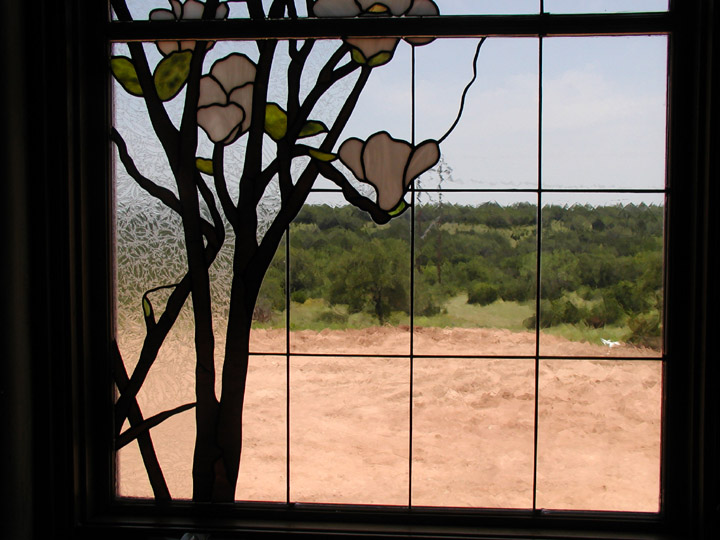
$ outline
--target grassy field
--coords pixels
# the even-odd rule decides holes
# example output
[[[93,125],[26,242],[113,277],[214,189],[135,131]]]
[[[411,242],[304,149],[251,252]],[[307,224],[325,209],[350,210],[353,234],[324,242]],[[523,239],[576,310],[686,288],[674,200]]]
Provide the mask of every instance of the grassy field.
[[[429,316],[418,316],[413,319],[416,327],[457,328],[487,328],[504,329],[516,332],[528,332],[526,322],[535,312],[535,303],[525,302],[521,303],[498,300],[489,305],[481,306],[467,303],[467,295],[461,294],[450,299],[443,307],[440,314]],[[335,330],[370,328],[378,325],[377,319],[366,312],[350,313],[346,305],[330,305],[325,300],[311,298],[302,303],[291,302],[290,330],[320,330],[328,329]],[[564,324],[542,329],[542,333],[559,336],[572,341],[600,344],[602,339],[624,342],[631,331],[626,325],[609,325],[596,329],[580,322],[579,324]],[[261,329],[282,328],[285,324],[285,312],[274,312],[270,321],[260,322],[256,321],[254,327]],[[395,311],[385,325],[393,326],[410,325],[410,320],[407,314]]]

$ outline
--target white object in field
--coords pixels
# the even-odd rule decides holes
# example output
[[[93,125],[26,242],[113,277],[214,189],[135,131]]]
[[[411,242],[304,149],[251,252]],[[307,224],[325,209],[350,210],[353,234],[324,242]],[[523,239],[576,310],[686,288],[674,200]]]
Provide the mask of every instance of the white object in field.
[[[607,346],[611,348],[615,346],[619,346],[620,344],[621,343],[617,341],[607,340],[603,338],[601,338],[602,343]]]

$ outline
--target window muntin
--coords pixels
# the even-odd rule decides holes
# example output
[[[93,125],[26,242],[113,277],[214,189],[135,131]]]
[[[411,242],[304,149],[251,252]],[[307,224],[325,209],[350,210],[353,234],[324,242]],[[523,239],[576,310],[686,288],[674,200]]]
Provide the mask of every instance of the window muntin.
[[[510,0],[434,0],[443,15],[501,15],[551,13],[557,14],[570,13],[625,13],[662,12],[668,10],[668,0]],[[169,10],[168,3],[164,0],[127,0],[127,5],[134,20],[148,20],[150,12],[156,9]],[[244,2],[230,0],[227,4],[228,18],[249,18],[248,9]],[[307,17],[306,2],[298,2],[296,8],[299,17]],[[267,13],[273,0],[262,0],[263,7]],[[116,20],[114,13],[112,18]]]
[[[318,502],[340,502],[338,501],[327,500],[327,498],[328,497],[324,497],[326,500],[322,501],[319,500]],[[260,500],[268,500],[261,495],[258,496],[262,499]],[[356,504],[360,504],[363,502],[361,501],[354,501],[354,503]],[[379,504],[397,504],[395,503],[384,503],[380,502]],[[577,508],[583,508],[584,505],[580,504],[582,505],[577,506]],[[480,506],[485,506],[481,503],[475,503]],[[662,188],[658,189],[660,190],[653,190],[656,191],[662,191]],[[475,506],[475,504],[469,504],[469,506]],[[292,268],[292,258],[290,264]],[[422,505],[422,503],[418,503],[416,504]],[[308,352],[306,351],[301,351],[306,353]],[[353,501],[346,501],[352,503]],[[503,507],[502,504],[501,506],[497,506],[499,507]],[[291,312],[291,318],[292,316],[292,310]],[[533,190],[528,190],[531,191],[535,191]],[[291,399],[292,402],[292,396],[290,399]],[[292,245],[292,241],[291,239],[291,243]],[[378,354],[380,353],[376,353],[374,354]],[[184,413],[182,414],[186,414],[188,413]],[[292,422],[291,420],[291,424],[292,426]],[[522,507],[524,506],[520,506],[518,507]],[[152,46],[149,47],[152,48]],[[323,498],[322,496],[321,499]]]

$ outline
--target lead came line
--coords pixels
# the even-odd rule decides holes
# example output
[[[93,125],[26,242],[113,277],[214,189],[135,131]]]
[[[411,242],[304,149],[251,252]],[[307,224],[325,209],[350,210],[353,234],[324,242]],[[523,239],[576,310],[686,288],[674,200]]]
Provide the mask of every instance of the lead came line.
[[[414,279],[415,267],[415,204],[416,200],[414,182],[410,187],[411,204],[410,243],[410,341],[410,359],[409,410],[409,427],[408,454],[409,458],[408,469],[408,509],[412,509],[413,448],[413,404],[414,380],[414,307],[415,283]],[[415,147],[415,135],[416,127],[415,123],[416,97],[415,75],[416,71],[415,56],[415,47],[411,47],[411,144]]]
[[[533,511],[537,511],[537,481],[538,447],[539,394],[540,340],[540,312],[542,233],[542,112],[542,103],[543,99],[542,88],[543,66],[543,37],[539,35],[538,48],[538,141],[537,172],[538,178],[536,240],[536,266],[535,339],[534,422],[533,457],[533,481],[532,504]],[[541,0],[541,10],[543,9]]]

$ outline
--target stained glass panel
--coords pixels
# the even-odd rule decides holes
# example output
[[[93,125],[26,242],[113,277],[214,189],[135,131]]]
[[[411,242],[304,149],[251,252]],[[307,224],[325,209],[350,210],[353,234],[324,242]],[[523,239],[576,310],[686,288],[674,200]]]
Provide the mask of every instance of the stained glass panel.
[[[110,62],[114,88],[112,143],[115,165],[118,354],[115,359],[119,496],[263,501],[522,508],[626,507],[620,499],[564,499],[556,479],[571,472],[551,468],[551,454],[583,448],[584,436],[553,445],[556,426],[546,422],[542,454],[534,455],[535,423],[553,414],[554,386],[536,387],[536,369],[555,365],[547,357],[588,358],[661,358],[664,174],[665,38],[462,38],[415,42],[410,39],[233,42],[173,41],[115,44]],[[346,8],[379,15],[433,9],[430,2],[400,0],[388,3],[322,4],[325,16]],[[561,92],[566,82],[586,89],[599,80],[625,100],[608,104],[591,91],[574,102]],[[201,5],[190,0],[156,11],[155,19],[196,15]],[[624,311],[618,317],[595,324],[609,297]],[[649,146],[626,148],[629,135],[647,138]],[[622,379],[624,393],[648,379]],[[534,473],[545,484],[533,494]],[[454,441],[457,451],[449,456],[446,441]],[[625,333],[651,340],[636,344]],[[584,396],[582,384],[567,395]],[[615,62],[629,48],[631,60]],[[546,409],[534,410],[536,394]]]

